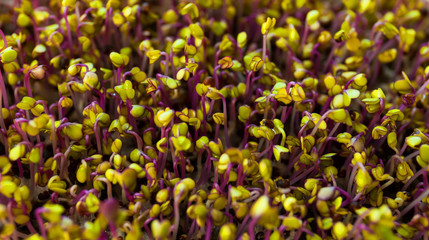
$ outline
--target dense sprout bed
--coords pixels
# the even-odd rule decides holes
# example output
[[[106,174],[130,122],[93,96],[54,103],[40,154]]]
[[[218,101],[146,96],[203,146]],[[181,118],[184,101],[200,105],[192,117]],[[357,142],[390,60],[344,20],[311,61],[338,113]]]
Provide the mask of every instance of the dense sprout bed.
[[[190,239],[427,239],[429,231],[429,107],[429,36],[428,0],[353,0],[333,1],[301,0],[191,0],[187,1],[53,0],[1,1],[0,20],[0,238],[5,239]]]

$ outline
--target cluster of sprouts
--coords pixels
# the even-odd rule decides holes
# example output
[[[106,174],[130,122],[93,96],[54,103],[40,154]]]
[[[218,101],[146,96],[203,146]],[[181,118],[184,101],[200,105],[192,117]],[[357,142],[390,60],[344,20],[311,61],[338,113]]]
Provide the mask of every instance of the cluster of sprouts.
[[[429,236],[429,2],[424,0],[160,0],[15,0],[0,2],[0,239],[145,239],[266,240],[295,239],[421,239]]]

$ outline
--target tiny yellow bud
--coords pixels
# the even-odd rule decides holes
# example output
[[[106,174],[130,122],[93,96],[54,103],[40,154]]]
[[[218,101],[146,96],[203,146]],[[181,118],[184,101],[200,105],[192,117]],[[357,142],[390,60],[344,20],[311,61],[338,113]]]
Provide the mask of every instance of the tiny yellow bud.
[[[39,163],[40,161],[40,148],[33,148],[30,152],[29,160],[33,163]]]
[[[274,27],[276,23],[276,19],[274,18],[272,18],[268,17],[264,23],[262,25],[261,29],[261,33],[264,35],[268,34],[268,32],[272,30]]]
[[[2,63],[9,63],[13,62],[16,58],[17,57],[17,53],[16,51],[11,48],[13,47],[9,47],[0,52],[0,58]]]
[[[340,222],[336,222],[332,229],[332,235],[333,235],[335,239],[343,239],[347,237],[348,236],[348,232],[347,227],[343,224],[345,223]]]
[[[157,112],[154,121],[155,119],[155,124],[159,127],[164,127],[168,125],[170,123],[174,116],[174,111],[167,107],[165,110],[160,110]]]
[[[259,164],[259,170],[262,177],[265,181],[267,181],[271,179],[272,168],[271,161],[268,159],[263,159]]]
[[[225,118],[223,113],[216,113],[214,114],[213,115],[213,119],[216,124],[220,125],[224,125],[225,121]]]
[[[250,215],[254,218],[257,218],[261,216],[270,208],[269,203],[269,197],[265,195],[263,195],[257,199],[252,206],[250,211]]]
[[[152,64],[157,61],[160,57],[161,55],[161,51],[157,50],[151,50],[147,52],[146,55],[149,59],[150,60],[150,64]]]
[[[25,155],[25,145],[23,144],[17,144],[10,150],[9,154],[9,158],[11,161],[15,161],[21,158]]]
[[[20,13],[18,16],[17,20],[16,21],[18,25],[18,26],[22,27],[26,27],[30,25],[31,23],[31,18],[24,13]]]
[[[76,177],[79,182],[81,183],[85,183],[89,176],[89,170],[86,161],[82,161],[82,163],[79,167],[76,173]]]
[[[129,57],[128,56],[124,54],[120,54],[116,52],[111,52],[113,53],[110,53],[109,57],[112,63],[115,67],[121,67],[127,65],[129,61]]]
[[[5,196],[9,198],[11,198],[13,193],[16,191],[17,187],[16,183],[8,180],[2,180],[0,183],[0,193],[1,193]]]
[[[172,45],[172,49],[174,53],[178,53],[183,50],[186,44],[185,40],[180,38],[175,41],[174,42]]]
[[[99,208],[99,204],[100,202],[98,198],[94,194],[90,193],[89,193],[85,200],[86,205],[89,212],[91,213],[95,213],[97,212]]]
[[[261,57],[259,56],[254,56],[251,60],[249,65],[250,69],[254,72],[256,72],[261,69],[263,65],[263,61]]]
[[[122,145],[122,141],[119,139],[115,139],[112,144],[111,148],[112,152],[117,153],[119,153],[121,151]]]
[[[236,226],[232,223],[227,223],[222,226],[219,233],[219,238],[222,240],[231,240],[235,239],[236,235]]]
[[[88,72],[85,75],[84,79],[83,77],[83,83],[84,83],[87,90],[91,90],[91,88],[99,89],[99,83],[97,74],[93,72]]]
[[[308,12],[306,17],[306,21],[308,25],[311,25],[317,22],[319,17],[319,15],[320,15],[318,10],[312,10]]]
[[[383,63],[387,63],[391,62],[396,59],[397,51],[395,48],[391,48],[393,49],[389,49],[378,54],[378,60]]]

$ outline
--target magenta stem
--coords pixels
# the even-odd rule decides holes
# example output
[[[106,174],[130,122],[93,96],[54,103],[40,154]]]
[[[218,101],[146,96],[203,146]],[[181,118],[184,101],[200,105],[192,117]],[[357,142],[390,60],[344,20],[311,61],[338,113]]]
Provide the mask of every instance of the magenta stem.
[[[227,111],[227,107],[226,100],[222,95],[221,97],[223,105],[224,115],[224,130],[225,140],[227,148],[231,147],[230,141],[229,138],[227,124],[228,124]]]
[[[186,165],[184,156],[182,151],[180,151],[181,168],[181,172],[182,178],[185,178],[186,176],[186,170],[185,172],[186,168],[185,170]]]
[[[94,124],[94,128],[93,129],[95,136],[96,140],[97,148],[98,153],[102,154],[101,140],[100,139],[98,125],[98,119],[97,119]]]
[[[207,220],[206,229],[205,240],[210,240],[211,238],[212,225],[211,220],[209,217]]]
[[[255,218],[252,218],[248,226],[248,233],[250,237],[251,240],[255,240],[255,237],[254,228],[256,224],[259,219],[258,217],[253,217]]]
[[[46,239],[47,235],[46,237],[46,230],[44,226],[43,220],[41,216],[41,213],[45,210],[42,208],[37,208],[35,212],[35,216],[41,232],[43,238]]]
[[[28,96],[32,98],[33,96],[31,89],[30,80],[30,76],[31,70],[27,72],[24,77],[24,85],[27,90],[27,92]]]
[[[0,69],[0,85],[2,97],[4,105],[7,108],[9,108],[8,98],[7,95],[6,88],[3,78],[1,70],[1,67]],[[0,31],[2,34],[1,30]],[[1,108],[1,104],[0,106]]]
[[[65,7],[63,15],[65,22],[66,25],[69,45],[70,54],[73,55],[72,37],[71,33],[70,24],[69,26],[67,11],[68,13],[68,6],[65,6]]]

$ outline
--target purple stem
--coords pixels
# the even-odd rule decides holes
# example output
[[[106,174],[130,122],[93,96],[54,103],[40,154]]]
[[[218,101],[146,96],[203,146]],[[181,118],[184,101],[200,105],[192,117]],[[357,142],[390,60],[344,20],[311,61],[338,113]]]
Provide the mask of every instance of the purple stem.
[[[224,178],[221,184],[221,189],[223,190],[226,186],[229,180],[230,174],[231,171],[233,166],[232,163],[229,163],[226,171],[224,175]]]
[[[1,92],[3,100],[4,106],[7,108],[9,108],[8,97],[6,96],[8,96],[6,91],[6,87],[4,82],[1,70],[0,68],[0,84]],[[2,33],[0,29],[0,31],[3,35],[3,31]],[[5,42],[5,46],[7,46],[6,44]],[[4,41],[6,41],[5,39]],[[1,108],[1,104],[0,106]],[[3,36],[4,38],[4,35]]]
[[[207,130],[207,125],[206,118],[207,120],[207,115],[205,103],[205,96],[202,96],[201,101],[202,101],[203,115],[202,126],[203,124],[203,133],[205,134]]]
[[[175,196],[174,203],[174,223],[173,238],[171,239],[177,239],[177,234],[179,226],[180,215],[180,211],[179,207],[180,201],[179,201],[182,195],[183,195],[183,191],[182,191],[177,195],[179,196]]]
[[[156,73],[156,78],[158,81],[160,90],[162,94],[167,105],[171,105],[171,103],[168,95],[166,91],[165,90],[163,83],[161,79],[164,76],[158,73],[157,75]]]
[[[138,148],[140,150],[142,150],[143,145],[143,141],[139,135],[135,132],[131,130],[132,131],[127,131],[125,132],[134,136],[137,142]]]
[[[68,20],[67,16],[68,16],[67,14],[68,10],[68,6],[65,6],[63,15],[65,22],[67,30],[68,40],[70,53],[72,56],[73,52],[72,39],[70,26]]]
[[[307,22],[305,22],[304,32],[303,35],[301,45],[301,51],[303,51],[305,44],[306,41],[308,36],[309,28]]]
[[[155,219],[151,217],[152,218],[148,218],[144,223],[144,227],[148,236],[149,239],[153,239],[153,237],[149,228],[147,225],[147,224],[153,220]]]
[[[400,217],[399,218],[403,216],[413,208],[425,197],[429,194],[429,188],[426,188],[423,193],[422,193],[415,199],[409,204],[408,204],[406,208],[401,211],[398,217]]]
[[[122,76],[121,78],[122,74],[122,69],[123,67],[122,66],[118,68],[117,71],[117,84],[121,84],[122,82]]]
[[[24,85],[27,90],[27,92],[28,96],[32,98],[33,96],[31,89],[30,82],[30,76],[31,70],[27,72],[24,77]]]
[[[169,55],[167,53],[163,52],[161,52],[161,55],[165,57],[165,66],[164,75],[167,76],[168,76],[169,70],[168,72],[169,68]],[[175,77],[174,75],[173,77]],[[173,63],[172,64],[173,66]]]
[[[250,237],[250,240],[255,240],[255,238],[254,229],[255,225],[259,219],[258,217],[253,217],[255,218],[252,218],[248,226],[248,233]]]
[[[342,204],[341,206],[342,208],[346,206],[351,202],[351,198],[349,194],[345,191],[339,187],[336,187],[336,191],[337,190],[346,197],[346,199]]]
[[[217,71],[220,69],[221,65],[217,65],[214,69],[213,75],[215,82],[215,88],[218,89],[219,89],[219,80],[218,76]]]
[[[205,236],[205,240],[210,240],[211,238],[210,239],[211,235],[212,227],[211,219],[209,217],[207,220],[206,232]]]
[[[224,115],[224,130],[226,146],[227,148],[231,147],[230,141],[229,139],[227,125],[228,121],[227,114],[227,106],[225,98],[222,95],[221,97],[223,105]]]
[[[102,154],[102,150],[100,138],[98,128],[98,120],[97,118],[94,124],[93,130],[95,135],[96,140],[97,148],[98,153]]]
[[[426,166],[425,168],[421,168],[417,173],[412,176],[402,188],[401,191],[405,191],[412,182],[414,182],[414,180],[416,180],[419,176],[423,174],[427,175],[427,170],[428,170]]]
[[[117,239],[118,235],[117,236],[117,231],[115,223],[113,221],[109,221],[108,225],[109,225],[110,232],[112,233],[113,237],[113,239]]]
[[[185,178],[186,176],[185,165],[186,167],[185,159],[182,151],[180,151],[179,154],[180,154],[181,166],[181,172],[182,178]]]
[[[196,185],[199,186],[205,183],[204,179],[205,180],[210,174],[210,170],[209,172],[210,167],[211,151],[207,148],[209,147],[205,147],[206,150],[208,154],[207,160],[206,161],[202,172],[207,174],[201,174],[201,175]]]
[[[237,235],[240,236],[244,229],[247,223],[250,218],[250,214],[246,215],[241,224],[237,232]]]
[[[246,88],[244,96],[244,101],[245,103],[248,102],[249,95],[251,91],[250,86],[250,84],[251,80],[250,80],[254,74],[254,73],[255,72],[251,71],[247,73],[246,82]]]
[[[42,214],[44,210],[43,208],[37,208],[35,212],[35,216],[41,232],[43,238],[45,239],[47,238],[46,234],[46,230],[44,226],[43,220],[41,216],[41,212]]]
[[[315,165],[311,167],[298,176],[297,176],[293,178],[291,178],[292,180],[290,181],[290,185],[292,185],[298,182],[302,179],[306,177],[309,174],[315,169]]]

